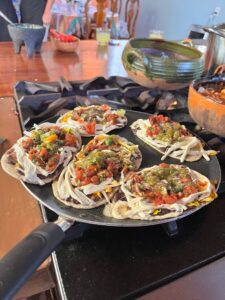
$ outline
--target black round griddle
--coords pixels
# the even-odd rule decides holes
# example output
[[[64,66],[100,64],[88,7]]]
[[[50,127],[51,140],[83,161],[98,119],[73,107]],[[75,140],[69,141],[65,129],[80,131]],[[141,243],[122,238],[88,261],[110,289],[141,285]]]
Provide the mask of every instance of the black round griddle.
[[[122,220],[106,217],[103,214],[103,210],[104,206],[92,209],[77,209],[65,206],[61,203],[53,196],[51,184],[39,187],[41,186],[31,184],[23,183],[26,189],[40,202],[45,206],[57,213],[59,215],[71,220],[81,222],[87,223],[107,226],[130,227],[144,226],[155,225],[170,222],[184,217],[198,210],[203,206],[190,210],[175,218],[173,218],[156,221],[128,220],[130,219]],[[124,128],[112,131],[111,134],[117,134],[127,139],[135,144],[138,144],[143,157],[141,168],[149,167],[161,163],[161,158],[162,154],[150,147],[133,134],[130,125],[138,119],[144,119],[148,118],[149,114],[132,111],[127,111],[126,115],[128,118],[128,125]],[[204,175],[211,180],[216,180],[216,182],[220,183],[221,177],[221,171],[217,156],[212,156],[209,162],[203,158],[196,162],[185,162],[182,163]],[[168,158],[163,161],[170,164],[181,164],[178,159]],[[90,138],[82,138],[82,143],[85,144],[92,139]]]
[[[119,220],[103,216],[103,207],[91,209],[76,209],[71,207],[67,207],[63,205],[53,196],[51,184],[41,186],[24,183],[22,182],[25,188],[42,204],[57,213],[60,217],[56,223],[46,223],[41,225],[30,234],[4,257],[0,262],[0,283],[3,283],[0,287],[0,299],[11,299],[12,297],[44,259],[50,255],[51,253],[64,238],[64,231],[68,229],[75,221],[106,226],[128,227],[147,226],[166,223],[171,224],[178,219],[183,218],[195,212],[207,204],[194,209],[189,210],[178,217],[156,221],[128,220]],[[117,134],[128,139],[135,144],[138,144],[143,156],[141,168],[152,166],[161,163],[161,154],[147,145],[133,134],[129,126],[135,121],[140,118],[144,119],[148,118],[149,114],[131,111],[127,111],[128,125],[124,128],[112,131],[111,134]],[[201,173],[211,180],[215,181],[219,184],[221,180],[221,171],[217,156],[212,156],[209,162],[203,158],[196,162],[184,162],[188,167]],[[179,160],[168,158],[164,162],[171,164],[180,164]],[[92,138],[82,138],[82,143],[85,144]]]

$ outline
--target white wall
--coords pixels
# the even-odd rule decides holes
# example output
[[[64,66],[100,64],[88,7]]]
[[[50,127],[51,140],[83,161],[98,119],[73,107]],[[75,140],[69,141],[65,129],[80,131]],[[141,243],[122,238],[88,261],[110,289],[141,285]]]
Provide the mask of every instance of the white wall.
[[[136,32],[136,37],[148,37],[149,30],[153,29],[162,30],[166,39],[182,39],[187,36],[187,34],[190,28],[191,24],[195,24],[206,25],[208,21],[209,15],[213,12],[216,7],[220,7],[221,9],[219,16],[215,18],[214,24],[225,22],[225,0],[157,0],[140,0],[141,7],[140,12],[137,23]]]

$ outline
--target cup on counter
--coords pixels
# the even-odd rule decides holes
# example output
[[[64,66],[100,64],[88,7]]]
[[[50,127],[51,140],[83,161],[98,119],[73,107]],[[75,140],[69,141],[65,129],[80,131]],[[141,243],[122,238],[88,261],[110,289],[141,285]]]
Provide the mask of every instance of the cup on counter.
[[[149,33],[149,38],[152,39],[163,39],[164,38],[163,33],[163,31],[159,30],[150,30]]]
[[[109,45],[108,44],[110,40],[111,30],[107,28],[97,28],[96,31],[96,38],[98,45],[103,46]]]

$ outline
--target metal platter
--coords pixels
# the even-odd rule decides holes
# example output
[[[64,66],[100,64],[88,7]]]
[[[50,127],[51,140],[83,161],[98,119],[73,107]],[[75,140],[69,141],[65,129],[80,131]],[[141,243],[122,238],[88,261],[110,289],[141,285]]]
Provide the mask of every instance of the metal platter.
[[[178,217],[155,221],[132,220],[130,219],[122,220],[106,217],[103,214],[103,207],[104,206],[92,209],[77,209],[64,206],[56,200],[56,199],[53,195],[51,184],[48,184],[44,186],[33,185],[22,182],[25,188],[42,204],[52,210],[59,215],[68,219],[80,222],[106,226],[127,227],[147,226],[168,223],[172,222],[185,217],[197,211],[208,204],[205,204],[199,207],[187,211]],[[128,125],[122,129],[112,131],[111,134],[117,134],[128,139],[135,144],[138,144],[143,156],[141,168],[148,167],[161,163],[161,154],[147,145],[135,136],[131,131],[130,126],[135,120],[148,118],[149,114],[133,111],[127,111],[126,115],[128,118]],[[207,177],[211,180],[215,181],[219,184],[221,180],[221,170],[219,162],[216,156],[212,156],[209,162],[202,158],[199,161],[187,163],[189,162],[182,163],[190,168],[199,172]],[[163,162],[175,164],[181,164],[178,160],[172,158],[168,158]],[[83,144],[86,144],[91,138],[82,138]]]

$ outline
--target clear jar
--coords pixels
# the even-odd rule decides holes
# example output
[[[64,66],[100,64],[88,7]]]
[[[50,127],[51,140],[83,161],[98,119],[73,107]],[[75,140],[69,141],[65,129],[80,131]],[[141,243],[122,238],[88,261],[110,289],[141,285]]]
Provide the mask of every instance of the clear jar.
[[[164,38],[163,34],[164,35],[163,31],[159,30],[150,30],[149,33],[149,38],[152,39],[162,39]]]
[[[96,39],[98,44],[102,46],[104,46],[108,45],[108,44],[110,40],[111,30],[107,28],[97,28],[96,31]]]

